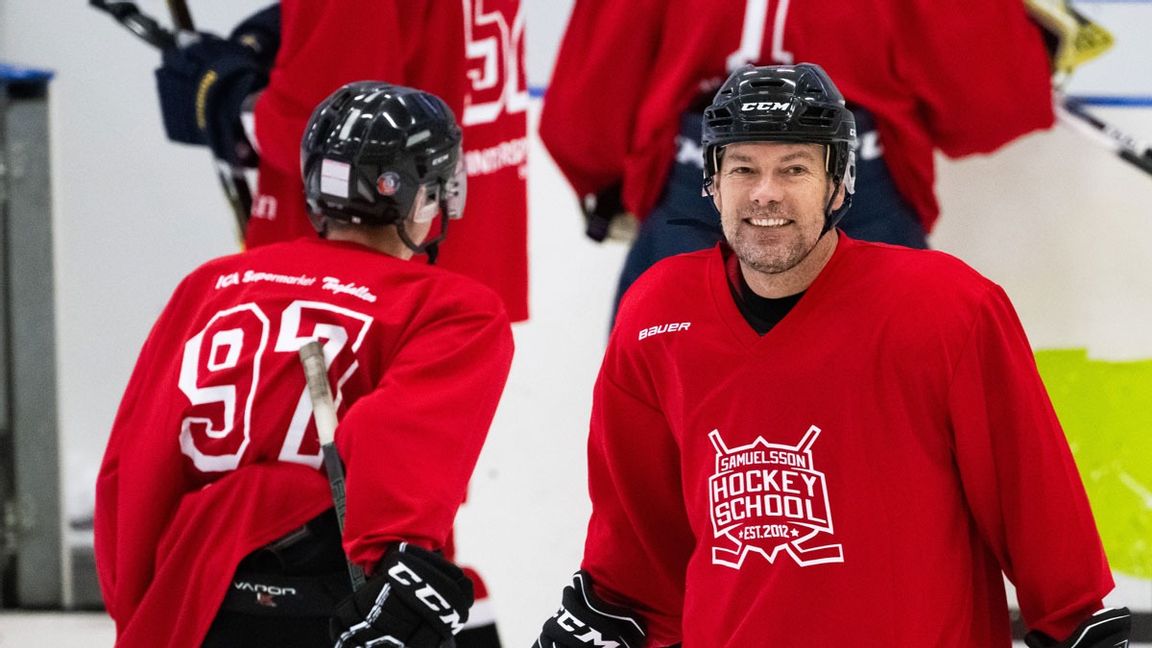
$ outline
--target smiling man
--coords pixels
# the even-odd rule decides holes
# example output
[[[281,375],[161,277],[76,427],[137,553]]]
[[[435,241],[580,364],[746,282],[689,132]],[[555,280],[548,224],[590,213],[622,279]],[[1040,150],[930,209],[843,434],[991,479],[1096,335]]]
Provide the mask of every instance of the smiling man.
[[[1003,576],[1014,582],[1032,647],[1099,648],[1124,645],[1131,615],[1101,606],[1113,583],[1084,490],[1017,316],[1002,289],[947,254],[855,241],[836,229],[854,194],[855,123],[838,90],[818,65],[743,67],[728,79],[704,114],[704,187],[721,217],[725,241],[713,249],[667,258],[642,275],[625,295],[595,389],[589,441],[589,489],[593,507],[582,566],[536,643],[541,648],[597,645],[714,647],[807,645],[960,648],[1007,648],[1011,643]]]

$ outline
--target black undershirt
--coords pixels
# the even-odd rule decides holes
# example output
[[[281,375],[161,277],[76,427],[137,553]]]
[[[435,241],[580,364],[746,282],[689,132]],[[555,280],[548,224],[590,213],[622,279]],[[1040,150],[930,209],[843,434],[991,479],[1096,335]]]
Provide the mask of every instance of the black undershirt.
[[[728,281],[730,292],[740,312],[751,327],[762,337],[783,319],[804,295],[804,291],[781,298],[766,298],[755,293],[750,287],[744,277],[734,256],[725,255],[728,262]]]

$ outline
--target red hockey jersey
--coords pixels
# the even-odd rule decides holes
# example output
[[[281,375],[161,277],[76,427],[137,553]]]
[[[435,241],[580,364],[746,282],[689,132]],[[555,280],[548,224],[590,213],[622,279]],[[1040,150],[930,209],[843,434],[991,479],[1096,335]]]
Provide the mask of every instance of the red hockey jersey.
[[[656,204],[673,161],[680,115],[702,94],[709,97],[732,70],[746,62],[766,64],[813,62],[824,67],[848,101],[869,110],[875,118],[886,161],[898,187],[929,231],[939,212],[934,192],[933,150],[938,148],[952,156],[989,151],[1026,132],[1050,126],[1053,120],[1049,64],[1039,30],[1030,23],[1020,0],[974,0],[970,2],[855,0],[816,2],[777,0],[577,0],[546,96],[540,123],[540,137],[578,194],[593,193],[622,180],[625,206],[642,218]]]
[[[297,350],[308,339],[322,339],[340,420],[335,439],[347,470],[346,552],[364,567],[376,564],[389,542],[405,539],[433,548],[445,544],[503,388],[512,355],[511,327],[498,297],[475,281],[417,262],[405,262],[358,245],[311,238],[267,246],[207,263],[183,280],[148,337],[121,404],[97,482],[95,543],[98,573],[107,608],[118,627],[118,646],[198,646],[224,596],[235,568],[243,556],[288,532],[332,506]]]
[[[260,97],[255,110],[256,135],[261,157],[258,185],[245,243],[250,247],[316,234],[307,217],[300,171],[300,144],[305,126],[315,106],[341,85],[356,80],[378,80],[415,87],[436,94],[447,102],[462,125],[469,184],[464,220],[454,222],[441,248],[440,265],[484,282],[502,297],[513,322],[528,319],[527,290],[526,90],[523,63],[524,19],[517,0],[466,0],[435,2],[376,2],[369,4],[339,0],[320,2],[281,1],[282,41],[269,84]]]
[[[790,313],[762,338],[746,323],[732,297],[719,248],[666,259],[644,275],[625,296],[595,390],[589,447],[589,479],[593,507],[583,564],[604,594],[644,615],[655,647],[683,640],[685,648],[765,646],[932,646],[936,648],[991,648],[1011,645],[1002,571],[1016,584],[1023,617],[1030,627],[1061,638],[1098,608],[1113,582],[1079,476],[1015,312],[1001,289],[947,254],[857,242],[842,236],[834,256]]]

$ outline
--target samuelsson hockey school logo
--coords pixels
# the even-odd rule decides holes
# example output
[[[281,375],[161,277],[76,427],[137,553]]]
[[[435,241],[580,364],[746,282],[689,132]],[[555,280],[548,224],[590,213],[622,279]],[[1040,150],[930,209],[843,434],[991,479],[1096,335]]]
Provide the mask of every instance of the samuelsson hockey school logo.
[[[709,499],[714,538],[712,563],[739,569],[750,552],[760,553],[772,564],[782,550],[803,567],[825,563],[843,562],[842,544],[814,545],[811,541],[820,534],[833,532],[824,474],[814,469],[811,447],[822,430],[812,425],[796,447],[769,443],[759,436],[751,444],[729,449],[716,429],[708,435],[717,452],[715,472],[709,480]]]

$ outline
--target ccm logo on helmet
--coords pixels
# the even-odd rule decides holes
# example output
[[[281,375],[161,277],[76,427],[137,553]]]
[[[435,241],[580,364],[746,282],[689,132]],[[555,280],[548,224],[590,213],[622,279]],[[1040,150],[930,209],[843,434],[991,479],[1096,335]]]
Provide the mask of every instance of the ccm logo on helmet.
[[[742,104],[741,111],[751,111],[755,110],[764,111],[779,111],[788,110],[791,106],[791,102],[782,102],[767,101],[763,102],[747,102]]]

